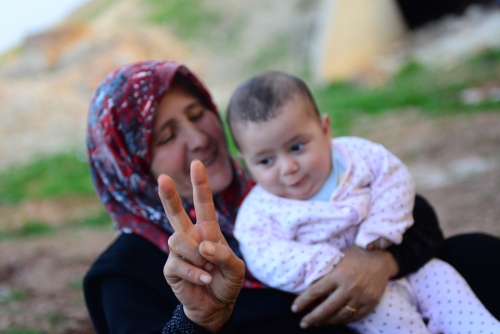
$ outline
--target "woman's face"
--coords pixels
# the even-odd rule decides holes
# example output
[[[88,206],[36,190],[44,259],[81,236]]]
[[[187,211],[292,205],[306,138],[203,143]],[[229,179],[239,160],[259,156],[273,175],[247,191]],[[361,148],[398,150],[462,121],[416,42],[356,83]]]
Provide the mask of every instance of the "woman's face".
[[[156,179],[161,173],[166,174],[172,178],[181,197],[187,199],[192,199],[192,188],[189,171],[191,160],[198,159],[205,165],[208,175],[210,185],[213,193],[218,193],[227,187],[232,179],[232,169],[222,126],[216,114],[208,109],[191,93],[184,87],[174,84],[171,88],[163,97],[157,109],[153,124],[153,134],[151,143],[152,161],[150,171]]]

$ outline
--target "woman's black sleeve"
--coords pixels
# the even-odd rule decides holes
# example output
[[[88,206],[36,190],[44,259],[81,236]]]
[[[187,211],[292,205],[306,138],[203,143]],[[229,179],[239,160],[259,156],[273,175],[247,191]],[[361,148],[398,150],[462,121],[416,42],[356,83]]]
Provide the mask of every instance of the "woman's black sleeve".
[[[88,310],[97,333],[101,334],[110,333],[148,333],[205,334],[210,332],[191,321],[185,316],[183,309],[172,290],[163,277],[163,269],[167,256],[143,238],[132,234],[122,234],[99,258],[93,265],[84,279],[84,294]],[[236,302],[232,316],[219,334],[245,334],[262,333],[285,334],[350,334],[354,332],[345,327],[328,326],[324,327],[312,327],[303,331],[299,326],[300,321],[307,311],[300,313],[293,313],[290,308],[296,295],[272,289],[242,289]]]
[[[399,274],[394,278],[405,276],[417,270],[432,258],[437,256],[440,252],[444,245],[444,238],[442,232],[439,227],[438,219],[433,209],[423,197],[417,195],[413,212],[414,220],[414,225],[405,232],[402,243],[398,245],[392,245],[387,249],[394,257],[399,266]]]
[[[176,333],[184,333],[186,328],[193,328],[192,334],[204,334],[208,332],[185,317],[178,317],[180,304],[163,276],[163,267],[168,256],[144,239],[134,234],[122,234],[97,260],[91,267],[84,280],[84,294],[87,307],[95,329],[99,334],[112,333],[143,333],[160,334],[166,325],[177,329]]]

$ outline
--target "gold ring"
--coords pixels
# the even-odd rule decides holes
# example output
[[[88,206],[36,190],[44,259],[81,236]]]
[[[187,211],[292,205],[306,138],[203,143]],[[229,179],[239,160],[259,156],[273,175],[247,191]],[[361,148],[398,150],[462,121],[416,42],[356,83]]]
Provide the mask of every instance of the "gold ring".
[[[348,305],[347,304],[344,308],[349,312],[349,315],[347,316],[351,317],[352,316],[359,311],[359,309],[354,307],[352,307]]]

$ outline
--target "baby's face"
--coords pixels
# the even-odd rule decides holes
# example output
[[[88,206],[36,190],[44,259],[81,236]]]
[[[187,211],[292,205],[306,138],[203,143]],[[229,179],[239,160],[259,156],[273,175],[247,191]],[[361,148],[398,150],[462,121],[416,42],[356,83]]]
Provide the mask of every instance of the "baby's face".
[[[319,191],[331,172],[331,140],[330,123],[326,114],[320,121],[309,108],[313,108],[310,104],[299,98],[295,98],[282,107],[276,118],[262,122],[244,122],[236,124],[233,129],[240,148],[240,152],[255,180],[267,191],[281,197],[304,200],[309,198]]]

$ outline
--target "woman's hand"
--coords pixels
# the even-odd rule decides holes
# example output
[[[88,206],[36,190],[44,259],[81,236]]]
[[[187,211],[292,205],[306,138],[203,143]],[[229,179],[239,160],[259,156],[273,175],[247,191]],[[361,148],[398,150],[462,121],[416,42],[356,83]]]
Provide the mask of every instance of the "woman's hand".
[[[217,221],[211,192],[205,168],[200,161],[193,161],[191,165],[191,179],[193,187],[193,199],[197,218],[197,222],[194,226],[183,208],[182,203],[171,178],[165,175],[160,175],[158,179],[159,193],[166,213],[175,232],[169,239],[170,254],[164,268],[164,275],[176,296],[183,305],[186,316],[195,323],[215,333],[219,331],[230,318],[237,297],[243,283],[245,268],[243,261],[236,256],[229,247],[221,232]]]
[[[378,303],[386,287],[388,280],[397,274],[398,270],[397,264],[390,253],[382,250],[367,251],[356,246],[352,246],[344,249],[345,256],[332,271],[312,284],[296,298],[292,307],[293,312],[299,312],[309,306],[319,298],[327,297],[301,320],[301,327],[305,328],[315,325],[343,324],[361,319],[374,309]],[[357,310],[353,313],[349,308]]]

